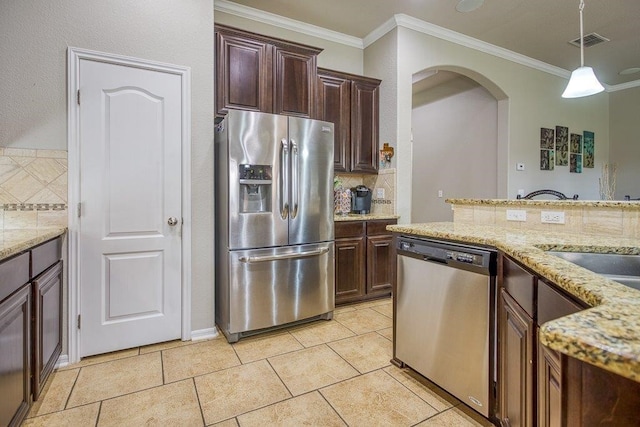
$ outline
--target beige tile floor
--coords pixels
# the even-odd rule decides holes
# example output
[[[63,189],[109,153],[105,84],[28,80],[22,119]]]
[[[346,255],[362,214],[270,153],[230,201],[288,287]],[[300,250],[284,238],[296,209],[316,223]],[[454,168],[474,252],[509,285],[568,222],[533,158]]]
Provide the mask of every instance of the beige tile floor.
[[[51,376],[40,399],[32,408],[23,426],[228,426],[472,426],[491,425],[451,396],[408,369],[399,369],[389,363],[392,353],[392,306],[388,299],[337,308],[333,321],[318,321],[244,339],[230,346],[223,337],[207,341],[187,342],[174,341],[87,358],[76,364],[57,370]]]

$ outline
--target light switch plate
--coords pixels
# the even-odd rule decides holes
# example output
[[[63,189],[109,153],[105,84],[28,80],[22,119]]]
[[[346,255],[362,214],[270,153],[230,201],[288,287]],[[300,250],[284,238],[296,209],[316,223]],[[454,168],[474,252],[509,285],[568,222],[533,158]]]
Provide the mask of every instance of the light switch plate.
[[[519,171],[524,171],[525,169],[525,164],[523,163],[517,163],[516,166],[516,170]]]

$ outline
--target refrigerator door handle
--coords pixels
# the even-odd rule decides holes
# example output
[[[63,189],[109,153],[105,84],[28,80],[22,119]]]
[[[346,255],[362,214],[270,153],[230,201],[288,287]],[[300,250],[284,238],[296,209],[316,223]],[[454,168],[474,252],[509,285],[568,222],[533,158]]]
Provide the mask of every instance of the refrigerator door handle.
[[[329,247],[324,247],[317,249],[313,250],[287,254],[278,255],[256,256],[240,257],[238,261],[245,263],[255,263],[273,261],[289,259],[293,259],[309,257],[323,255],[329,251]]]
[[[291,194],[291,201],[292,205],[291,218],[294,219],[297,217],[298,210],[299,192],[298,161],[299,161],[298,154],[298,145],[292,138],[290,142],[291,146],[291,181],[292,185]]]
[[[289,145],[287,139],[281,139],[280,162],[280,177],[279,181],[280,185],[280,213],[282,220],[287,220],[289,213],[289,205],[288,201],[289,193],[289,182],[287,178],[289,175],[289,163],[288,159],[289,155]]]

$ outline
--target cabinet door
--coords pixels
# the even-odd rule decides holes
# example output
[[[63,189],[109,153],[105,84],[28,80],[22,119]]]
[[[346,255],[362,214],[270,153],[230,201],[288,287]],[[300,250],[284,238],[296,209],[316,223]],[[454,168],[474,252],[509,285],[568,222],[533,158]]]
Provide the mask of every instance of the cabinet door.
[[[350,145],[350,112],[351,80],[332,75],[325,74],[319,69],[318,76],[318,108],[317,115],[318,119],[334,123],[334,172],[350,172],[350,154],[351,150]]]
[[[499,418],[504,426],[534,427],[534,404],[533,400],[534,374],[533,370],[534,344],[533,335],[535,331],[532,318],[502,289],[499,304],[499,381],[500,398]]]
[[[335,268],[336,304],[358,300],[365,294],[365,253],[366,249],[365,244],[365,237],[354,237],[356,238],[335,239]]]
[[[0,426],[19,426],[28,412],[31,401],[31,344],[30,340],[31,312],[31,288],[27,284],[0,304],[0,388],[2,392],[0,399]]]
[[[251,39],[232,32],[217,31],[216,38],[216,110],[218,115],[224,115],[229,108],[251,111],[273,112],[271,87],[272,77],[272,46],[264,41]]]
[[[34,359],[33,394],[34,401],[38,399],[41,391],[61,352],[62,332],[62,262],[60,261],[35,279],[32,284],[34,300],[33,304],[35,317],[34,326]]]
[[[561,427],[562,423],[562,381],[561,354],[542,345],[538,344],[538,418],[540,427]]]
[[[391,292],[394,279],[395,279],[395,260],[392,260],[392,255],[393,235],[379,235],[377,236],[371,236],[367,237],[367,294],[378,293],[387,293]]]
[[[377,173],[378,167],[378,154],[379,98],[379,84],[368,80],[353,80],[351,90],[351,170],[354,172],[365,173]]]
[[[309,118],[315,117],[315,89],[317,76],[316,65],[316,54],[299,51],[276,46],[274,53],[275,68],[274,105],[274,113]]]

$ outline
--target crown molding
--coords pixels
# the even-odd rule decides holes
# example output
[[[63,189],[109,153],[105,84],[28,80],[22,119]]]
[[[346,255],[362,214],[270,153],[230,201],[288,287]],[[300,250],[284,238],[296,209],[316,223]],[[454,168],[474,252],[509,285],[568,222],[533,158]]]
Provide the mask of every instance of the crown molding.
[[[351,36],[299,21],[257,9],[231,2],[227,0],[215,0],[214,9],[216,11],[227,13],[240,17],[253,20],[285,29],[294,31],[352,47],[363,49],[363,39]]]
[[[396,14],[394,17],[396,25],[429,35],[466,47],[485,53],[554,75],[569,79],[571,72],[564,69],[497,46],[477,39],[418,19],[404,14]]]
[[[214,10],[285,29],[320,38],[329,41],[361,49],[366,48],[391,31],[398,27],[406,28],[485,53],[544,72],[566,79],[570,79],[571,71],[564,69],[462,34],[404,14],[397,14],[372,31],[363,39],[327,29],[246,6],[226,0],[214,0]],[[631,82],[615,85],[603,84],[606,92],[614,92],[640,86],[640,79]]]
[[[610,86],[604,85],[607,92],[614,92],[622,90],[629,89],[637,87],[640,87],[640,79],[620,84]]]

